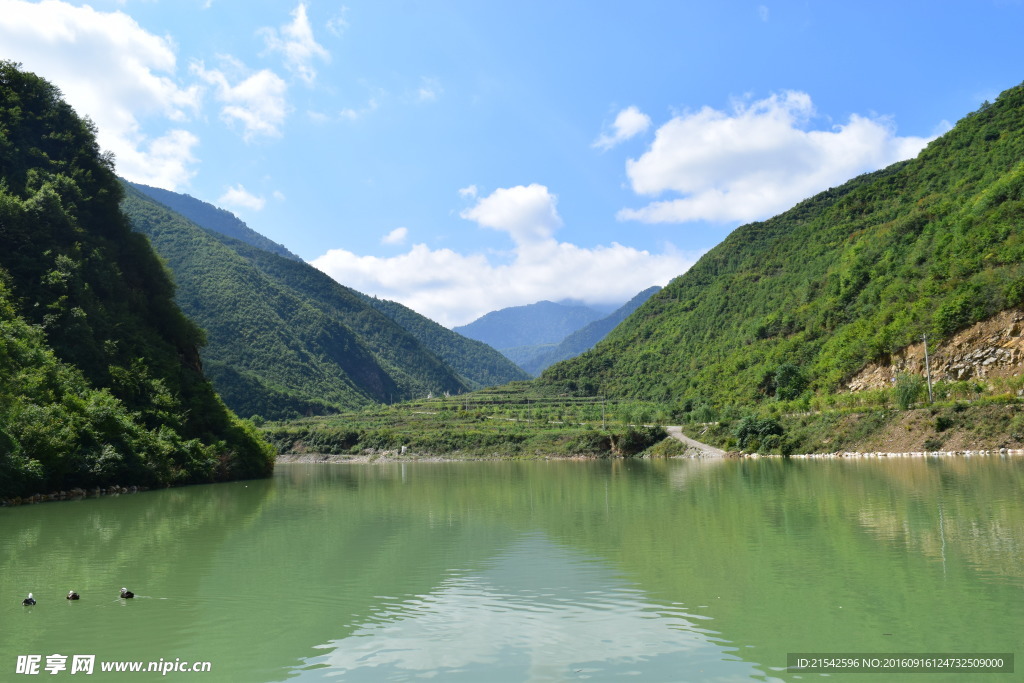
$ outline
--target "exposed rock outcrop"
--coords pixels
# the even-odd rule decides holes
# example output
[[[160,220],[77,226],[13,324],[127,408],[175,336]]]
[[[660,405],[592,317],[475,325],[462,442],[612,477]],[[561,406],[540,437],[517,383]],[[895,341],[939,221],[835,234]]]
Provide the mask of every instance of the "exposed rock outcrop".
[[[1014,377],[1019,376],[1024,370],[1024,309],[1016,308],[1006,310],[961,332],[939,345],[929,344],[931,374],[933,382]],[[846,389],[852,392],[889,387],[894,381],[900,373],[925,375],[925,361],[924,344],[921,342],[910,346],[882,361],[869,364],[846,384]]]

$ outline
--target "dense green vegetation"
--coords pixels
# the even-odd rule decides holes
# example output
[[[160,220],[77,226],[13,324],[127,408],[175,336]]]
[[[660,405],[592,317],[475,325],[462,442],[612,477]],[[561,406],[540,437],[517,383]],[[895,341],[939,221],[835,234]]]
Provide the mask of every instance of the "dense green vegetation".
[[[520,366],[534,377],[538,376],[543,370],[557,362],[572,358],[592,348],[642,304],[661,288],[654,286],[638,294],[625,304],[607,316],[594,321],[571,333],[556,345],[538,352],[521,362]]]
[[[302,260],[282,245],[273,241],[250,228],[233,213],[187,195],[138,183],[125,182],[136,190],[200,226],[281,256],[300,261]]]
[[[364,302],[364,298],[304,262],[293,260],[198,226],[128,186],[123,206],[135,229],[147,236],[174,274],[178,287],[178,300],[183,310],[205,328],[208,342],[203,357],[214,383],[228,405],[241,414],[275,418],[335,412],[377,402],[385,403],[435,393],[458,393],[468,390],[456,373],[393,321]]]
[[[644,425],[660,417],[653,406],[636,402],[613,402],[600,399],[574,398],[538,393],[530,383],[519,382],[458,397],[444,397],[408,402],[401,405],[369,407],[361,411],[334,416],[314,417],[266,426],[263,431],[282,453],[367,454],[375,457],[385,453],[390,457],[446,456],[451,458],[504,457],[529,458],[584,455],[600,457],[637,455],[667,438],[664,429]]]
[[[113,170],[113,158],[100,154],[91,122],[79,118],[52,85],[8,61],[0,64],[0,326],[0,495],[8,496],[41,490],[112,483],[153,485],[268,475],[272,468],[271,450],[253,431],[225,408],[202,373],[198,350],[204,335],[174,304],[174,286],[144,237],[134,233],[118,206],[123,192]]]
[[[676,419],[708,422],[726,416],[736,419],[778,403],[802,398],[804,405],[842,389],[844,382],[870,361],[881,359],[928,334],[935,342],[1024,300],[1024,88],[1017,86],[967,117],[913,159],[855,179],[820,194],[771,219],[742,226],[643,306],[589,353],[549,368],[540,381],[555,389],[581,396],[603,395],[640,398],[670,406]]]
[[[528,379],[529,375],[507,358],[482,342],[469,338],[448,329],[396,302],[361,295],[371,306],[390,318],[413,336],[424,346],[455,370],[472,390]]]

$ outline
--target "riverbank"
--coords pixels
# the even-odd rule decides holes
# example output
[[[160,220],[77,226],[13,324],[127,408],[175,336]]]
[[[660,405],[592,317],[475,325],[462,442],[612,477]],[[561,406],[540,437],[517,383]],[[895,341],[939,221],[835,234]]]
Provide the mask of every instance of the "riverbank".
[[[16,497],[0,500],[0,507],[7,507],[28,504],[34,504],[46,502],[69,501],[110,496],[132,494],[149,490],[149,487],[132,486],[128,487],[118,486],[111,486],[104,488],[100,487],[88,490],[80,488],[52,492],[44,494],[38,493],[23,497]]]
[[[995,456],[1005,458],[1024,456],[1024,449],[1003,449],[994,450],[934,451],[884,452],[852,452],[842,451],[831,453],[815,453],[783,455],[773,454],[747,453],[730,453],[725,457],[743,459],[774,458],[815,459],[887,459],[910,458],[956,458],[989,457]]]
[[[694,452],[689,455],[663,456],[671,460],[737,460],[771,458],[790,458],[798,460],[880,460],[906,458],[1024,458],[1024,449],[1000,449],[996,451],[987,450],[969,451],[911,451],[903,453],[891,453],[842,451],[834,453],[804,453],[787,455],[731,452],[720,456]],[[574,460],[587,461],[608,459],[590,455],[570,456],[550,456],[542,458],[510,458],[506,456],[468,456],[464,457],[448,456],[380,454],[352,456],[310,453],[280,455],[276,461],[280,464],[301,463],[325,463],[365,465],[379,463],[454,463],[520,460]],[[640,459],[655,458],[659,456],[641,456]]]
[[[756,416],[771,435],[746,444],[746,451],[800,457],[835,457],[836,453],[867,454],[858,457],[879,457],[872,454],[884,454],[888,457],[904,454],[964,454],[1024,450],[1024,404],[1017,402],[979,401],[975,403],[955,402],[938,404],[907,410],[888,409],[797,413],[781,413],[768,410]],[[740,420],[724,421],[690,427],[697,437],[730,453],[740,450]]]
[[[391,463],[405,463],[414,462],[421,463],[464,462],[519,461],[539,461],[548,460],[571,461],[587,461],[637,456],[600,456],[591,454],[532,456],[522,456],[466,454],[454,454],[442,455],[413,453],[401,454],[395,450],[369,454],[356,454],[290,453],[277,455],[276,464],[303,463],[366,464]]]

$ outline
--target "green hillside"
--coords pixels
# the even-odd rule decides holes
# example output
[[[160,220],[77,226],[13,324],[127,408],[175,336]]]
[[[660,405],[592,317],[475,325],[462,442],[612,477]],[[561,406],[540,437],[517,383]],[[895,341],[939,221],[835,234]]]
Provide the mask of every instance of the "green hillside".
[[[477,389],[506,384],[510,382],[530,379],[529,375],[499,352],[484,343],[456,333],[396,302],[361,295],[372,306],[396,322],[458,373],[473,390]]]
[[[0,283],[0,495],[113,483],[154,485],[268,475],[273,466],[269,448],[225,408],[202,373],[198,350],[204,335],[175,305],[173,284],[145,238],[134,233],[119,207],[122,191],[113,170],[113,158],[100,154],[91,122],[79,118],[52,85],[8,61],[0,65]]]
[[[536,378],[543,370],[557,362],[574,357],[593,347],[651,296],[662,288],[654,286],[641,292],[606,317],[593,321],[568,335],[561,342],[547,350],[539,352],[527,360],[520,363],[521,367]]]
[[[198,225],[213,231],[242,241],[265,250],[298,261],[302,260],[282,245],[273,241],[248,227],[242,220],[230,212],[187,195],[137,183],[125,181],[128,185]]]
[[[765,401],[832,392],[867,363],[901,349],[926,334],[937,341],[1024,300],[1024,88],[1016,87],[967,116],[913,159],[858,178],[820,194],[771,219],[742,226],[640,308],[592,351],[548,369],[541,381],[577,393],[635,397],[672,404],[682,413],[701,403],[713,406],[752,406]]]
[[[389,318],[368,305],[359,294],[344,287],[306,263],[285,257],[200,227],[128,185],[123,206],[135,229],[147,236],[176,277],[180,307],[207,331],[207,343],[202,357],[214,384],[228,405],[241,414],[275,418],[334,412],[379,402],[385,403],[432,393],[458,393],[468,389],[454,371]]]

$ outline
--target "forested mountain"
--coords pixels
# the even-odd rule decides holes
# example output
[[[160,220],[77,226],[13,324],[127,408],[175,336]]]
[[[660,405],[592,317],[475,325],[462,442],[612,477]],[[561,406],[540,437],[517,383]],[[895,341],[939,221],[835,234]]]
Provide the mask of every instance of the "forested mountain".
[[[204,339],[201,330],[181,313],[174,301],[174,285],[144,237],[133,232],[127,219],[118,209],[123,190],[114,173],[112,158],[99,152],[92,123],[78,117],[54,86],[10,62],[0,62],[0,421],[0,495],[7,496],[52,489],[117,484],[159,485],[267,475],[272,469],[272,451],[251,429],[227,410],[202,373],[198,348]]]
[[[241,414],[275,418],[332,412],[377,402],[389,402],[435,393],[456,393],[469,390],[458,374],[394,321],[368,304],[364,296],[343,286],[306,263],[281,256],[201,227],[128,185],[122,207],[137,231],[146,235],[176,277],[179,305],[207,331],[207,342],[202,355],[211,378],[227,404]]]
[[[572,358],[592,348],[650,297],[662,288],[654,286],[645,290],[604,318],[598,319],[571,333],[555,346],[538,351],[531,357],[522,361],[519,366],[535,377],[548,367],[560,361]]]
[[[927,333],[935,342],[1024,300],[1024,87],[1015,87],[968,116],[912,159],[855,179],[820,194],[771,219],[742,226],[642,306],[592,351],[547,369],[542,380],[576,392],[641,397],[688,406],[700,402],[721,405],[751,405],[764,400],[795,397],[803,392],[832,392],[867,363],[902,349]]]
[[[367,296],[353,290],[348,290],[391,319],[408,332],[426,348],[457,372],[469,387],[473,389],[503,384],[512,381],[530,379],[526,373],[491,347],[453,332],[398,303]],[[254,231],[232,213],[187,195],[125,181],[129,185],[205,229],[240,240],[250,245],[298,261],[302,260],[282,246]]]
[[[372,306],[396,322],[458,373],[472,389],[506,384],[513,381],[526,380],[531,376],[490,346],[452,331],[396,302],[361,295]]]
[[[145,195],[153,199],[200,226],[265,250],[298,261],[302,260],[282,245],[273,241],[248,227],[242,220],[230,212],[187,195],[128,181],[123,181]]]

